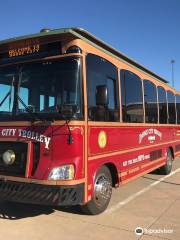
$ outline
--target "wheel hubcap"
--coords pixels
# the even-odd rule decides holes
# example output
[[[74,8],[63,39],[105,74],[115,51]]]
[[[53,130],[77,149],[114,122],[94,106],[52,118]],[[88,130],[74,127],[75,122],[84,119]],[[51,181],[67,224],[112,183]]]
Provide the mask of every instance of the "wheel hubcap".
[[[108,178],[106,176],[102,175],[100,176],[96,179],[96,180],[94,188],[94,198],[97,205],[102,206],[106,204],[109,200],[111,196],[112,191],[112,187],[110,182]]]

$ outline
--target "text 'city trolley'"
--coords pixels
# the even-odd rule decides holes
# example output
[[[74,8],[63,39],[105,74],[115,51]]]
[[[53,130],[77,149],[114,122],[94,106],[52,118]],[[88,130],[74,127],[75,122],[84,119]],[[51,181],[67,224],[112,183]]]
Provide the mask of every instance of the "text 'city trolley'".
[[[118,187],[138,177],[157,169],[162,175],[171,173],[173,159],[180,154],[180,94],[169,86],[166,80],[114,49],[86,31],[78,28],[68,28],[66,29],[51,30],[45,29],[37,34],[10,39],[0,42],[0,177],[0,199],[25,203],[65,206],[80,205],[83,211],[89,214],[99,214],[107,208],[111,197],[113,187]]]

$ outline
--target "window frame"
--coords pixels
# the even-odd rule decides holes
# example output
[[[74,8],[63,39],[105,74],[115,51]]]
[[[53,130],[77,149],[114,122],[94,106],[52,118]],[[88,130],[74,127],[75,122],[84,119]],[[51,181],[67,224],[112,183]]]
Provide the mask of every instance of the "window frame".
[[[158,103],[158,113],[159,119],[158,124],[164,124],[162,125],[168,124],[168,106],[167,95],[167,91],[162,85],[158,85],[157,87],[157,91]],[[159,103],[160,105],[159,98],[159,90],[160,88],[163,89],[164,93],[165,92],[166,108],[166,116],[167,120],[166,123],[160,123],[160,110]]]
[[[143,88],[144,100],[143,98],[144,102],[144,111],[145,117],[144,121],[145,120],[144,122],[148,124],[159,124],[159,101],[158,96],[157,85],[152,81],[148,79],[143,79]],[[145,97],[145,81],[149,83],[154,87],[156,94],[156,98],[157,114],[157,121],[155,122],[146,122],[146,112]]]
[[[122,117],[121,121],[124,123],[140,123],[140,124],[144,123],[145,119],[144,118],[144,105],[143,88],[143,81],[141,77],[135,73],[129,70],[130,69],[121,68],[119,69],[120,79],[120,89],[121,105],[121,117]],[[142,104],[142,121],[136,122],[127,121],[123,119],[123,98],[122,89],[123,91],[122,87],[126,88],[125,87],[125,75],[126,72],[131,74],[136,77],[136,80],[140,81],[141,90]],[[125,95],[124,94],[125,99],[126,92],[124,93]],[[122,86],[122,82],[123,80],[123,84],[124,86]]]
[[[173,91],[169,90],[166,91],[167,95],[167,99],[168,111],[168,124],[171,124],[176,125],[177,123],[177,118],[176,103],[176,95]],[[169,104],[168,93],[170,93],[174,95],[174,103],[175,117],[176,118],[174,123],[170,123],[169,121],[170,117],[169,112]]]
[[[178,116],[179,114],[180,116],[180,111],[178,115],[177,100],[177,95],[180,99],[180,94],[176,93],[175,95],[175,99],[176,111],[176,124],[179,125],[180,125],[180,119],[178,123]],[[180,105],[180,100],[179,103]]]
[[[113,63],[100,55],[98,55],[94,53],[87,53],[86,56],[85,60],[86,72],[86,86],[87,104],[87,115],[88,121],[99,122],[112,122],[112,123],[116,122],[121,122],[121,102],[120,89],[119,72],[119,68]],[[92,57],[96,58],[100,60],[100,59],[105,62],[111,65],[116,71],[116,78],[115,78],[108,76],[107,75],[106,82],[107,83],[107,80],[110,79],[113,81],[114,89],[114,109],[108,107],[108,109],[106,110],[110,111],[115,110],[113,111],[118,111],[118,120],[107,120],[109,121],[94,120],[89,117],[89,108],[95,107],[97,105],[93,106],[89,105],[89,101],[88,86],[88,66],[87,59],[89,56]],[[108,83],[107,85],[106,83],[107,87],[108,87]],[[96,86],[98,86],[97,84]]]

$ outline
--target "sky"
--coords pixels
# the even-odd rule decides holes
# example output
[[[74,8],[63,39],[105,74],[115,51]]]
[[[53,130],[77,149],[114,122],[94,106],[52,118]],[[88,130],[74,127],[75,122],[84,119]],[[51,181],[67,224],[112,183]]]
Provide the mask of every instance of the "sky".
[[[43,28],[47,28],[54,29],[68,27],[81,27],[89,31],[121,52],[125,54],[169,81],[169,84],[172,85],[171,64],[171,60],[175,60],[174,67],[174,74],[175,88],[180,91],[180,0],[90,0],[70,0],[66,1],[56,0],[1,0],[0,9],[0,40],[6,39],[12,37],[39,32]]]

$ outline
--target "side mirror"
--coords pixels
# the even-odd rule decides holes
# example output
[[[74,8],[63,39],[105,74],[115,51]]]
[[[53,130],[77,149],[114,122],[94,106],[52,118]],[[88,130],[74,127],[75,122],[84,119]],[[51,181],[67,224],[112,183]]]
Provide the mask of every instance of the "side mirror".
[[[108,106],[109,102],[108,90],[107,85],[100,85],[96,87],[96,105]]]

